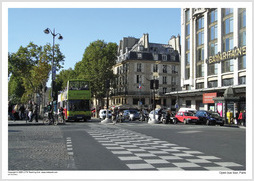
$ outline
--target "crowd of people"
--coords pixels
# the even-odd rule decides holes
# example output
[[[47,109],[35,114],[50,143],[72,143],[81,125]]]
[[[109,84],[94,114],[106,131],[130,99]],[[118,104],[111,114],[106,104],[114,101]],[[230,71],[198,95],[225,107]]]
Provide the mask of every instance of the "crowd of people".
[[[38,121],[38,105],[33,101],[29,101],[28,104],[24,105],[25,104],[19,104],[13,105],[9,100],[8,105],[8,114],[12,120],[29,120],[27,121],[32,122],[34,119],[37,123]]]

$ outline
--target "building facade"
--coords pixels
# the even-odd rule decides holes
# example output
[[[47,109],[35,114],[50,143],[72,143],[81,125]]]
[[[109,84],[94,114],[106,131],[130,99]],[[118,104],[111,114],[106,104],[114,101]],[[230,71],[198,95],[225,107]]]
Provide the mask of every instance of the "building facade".
[[[149,43],[149,34],[145,34],[139,39],[131,37],[124,38],[120,41],[118,49],[118,55],[116,65],[112,68],[117,77],[115,81],[115,88],[111,90],[110,99],[110,106],[121,106],[141,108],[151,109],[154,101],[154,91],[155,93],[155,104],[162,107],[170,107],[175,104],[176,100],[166,95],[167,92],[178,90],[180,86],[180,58],[179,54],[180,48],[180,36],[172,36],[168,44]],[[159,80],[158,89],[154,90],[150,88],[150,80]]]
[[[182,91],[177,93],[182,99],[181,106],[191,107],[198,109],[211,110],[220,112],[222,116],[225,116],[226,111],[229,109],[235,113],[246,109],[246,104],[246,9],[242,8],[187,8],[181,10],[181,54],[181,83]],[[230,87],[233,98],[235,99],[227,99],[225,94]]]

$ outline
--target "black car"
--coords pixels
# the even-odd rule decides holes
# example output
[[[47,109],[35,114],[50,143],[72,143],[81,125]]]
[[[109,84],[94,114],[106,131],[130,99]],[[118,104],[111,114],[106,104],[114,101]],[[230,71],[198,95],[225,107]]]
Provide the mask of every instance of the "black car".
[[[220,117],[220,115],[218,113],[210,111],[200,110],[201,111],[197,111],[195,115],[196,116],[204,123],[202,124],[213,125],[218,125],[222,126],[224,125],[224,121],[222,117]]]

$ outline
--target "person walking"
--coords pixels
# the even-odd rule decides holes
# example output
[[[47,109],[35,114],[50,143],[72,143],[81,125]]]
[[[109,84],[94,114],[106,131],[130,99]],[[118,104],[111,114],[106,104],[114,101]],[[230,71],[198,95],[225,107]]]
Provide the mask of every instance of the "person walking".
[[[240,113],[238,117],[239,125],[242,125],[242,116],[243,114],[241,110]]]
[[[228,109],[227,114],[228,124],[231,124],[231,113],[230,109]]]
[[[239,119],[238,121],[239,114],[237,110],[235,116],[236,124],[239,125]]]
[[[33,110],[33,106],[32,101],[29,101],[28,106],[28,114],[29,122],[32,122]]]
[[[15,120],[16,120],[13,114],[13,106],[11,102],[8,102],[8,114],[10,117],[10,119]]]
[[[25,108],[23,104],[22,104],[19,109],[19,116],[21,120],[25,119]]]
[[[35,121],[38,122],[38,106],[34,101],[32,102],[33,106],[33,114],[31,119],[32,121],[35,116]]]

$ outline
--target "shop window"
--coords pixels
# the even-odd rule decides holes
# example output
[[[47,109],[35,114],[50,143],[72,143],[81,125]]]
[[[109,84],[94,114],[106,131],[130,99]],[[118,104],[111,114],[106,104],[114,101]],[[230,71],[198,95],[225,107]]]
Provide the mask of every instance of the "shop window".
[[[204,83],[203,82],[201,83],[196,83],[196,89],[203,89],[204,87]]]
[[[222,86],[229,86],[233,85],[234,79],[232,78],[228,79],[223,79],[222,82]]]
[[[242,76],[244,77],[239,77],[239,81],[238,79],[239,85],[246,84],[246,76]]]
[[[218,81],[216,80],[212,81],[209,81],[208,84],[208,88],[218,87]]]

